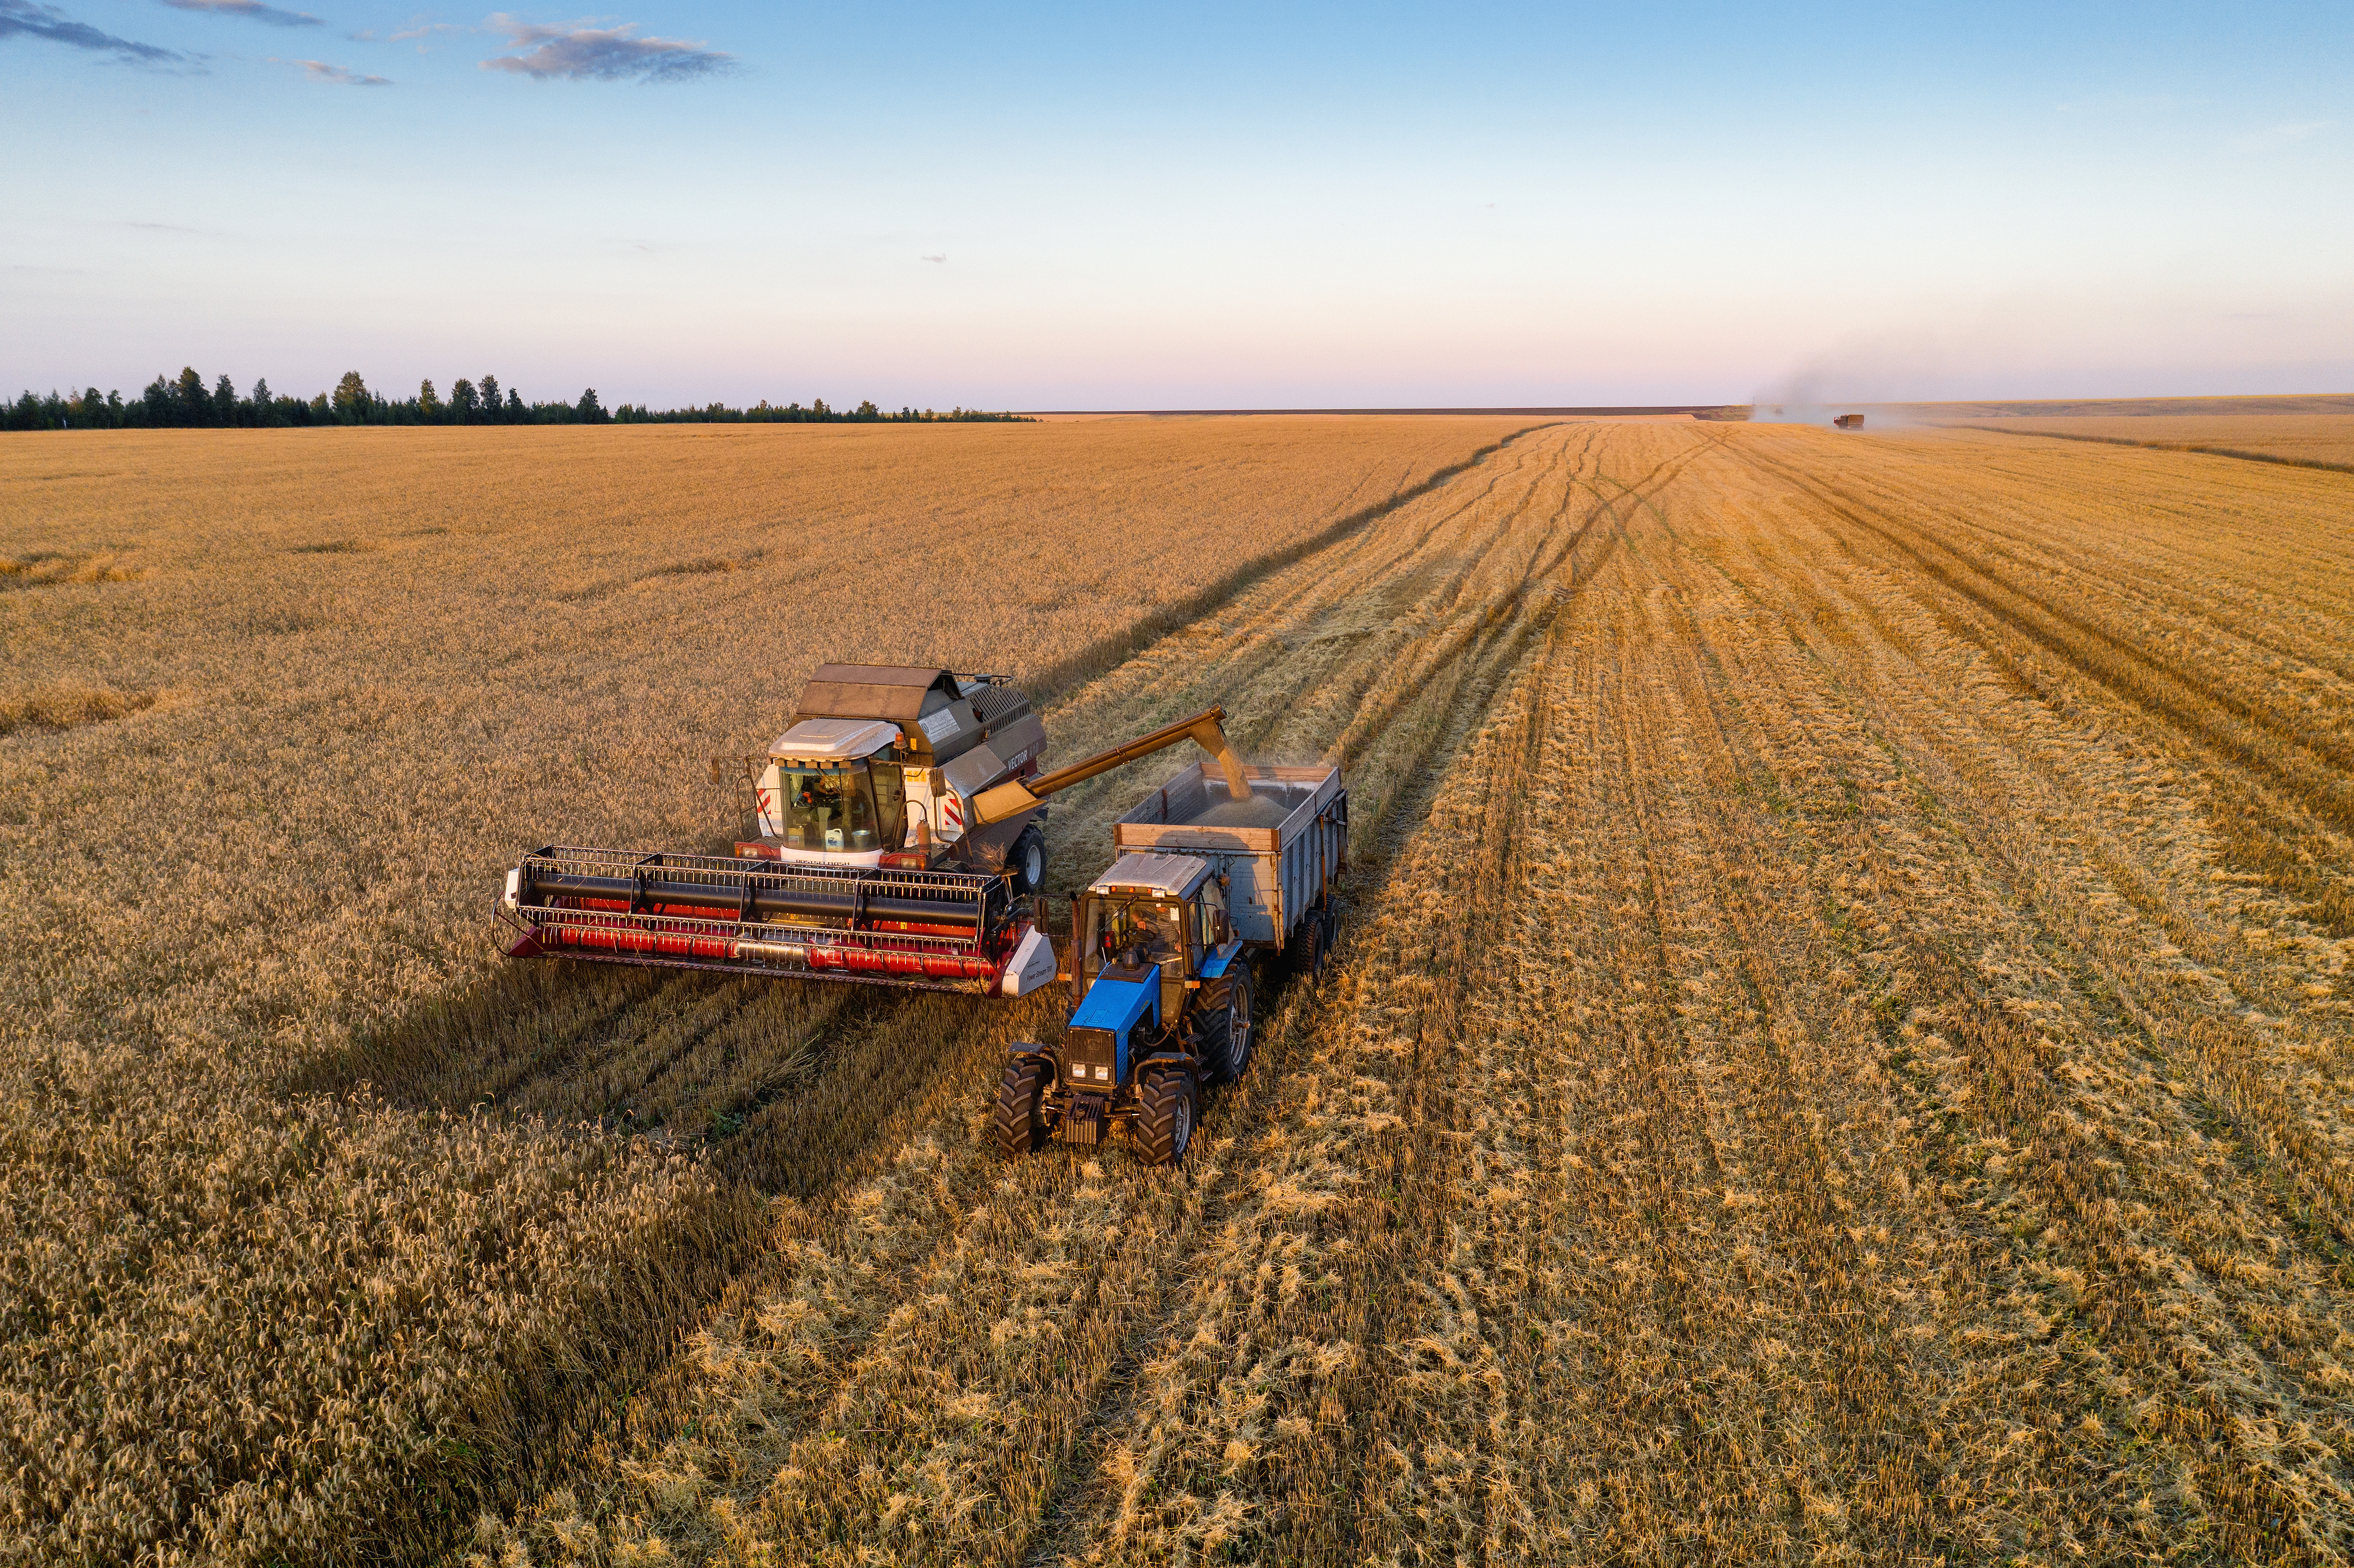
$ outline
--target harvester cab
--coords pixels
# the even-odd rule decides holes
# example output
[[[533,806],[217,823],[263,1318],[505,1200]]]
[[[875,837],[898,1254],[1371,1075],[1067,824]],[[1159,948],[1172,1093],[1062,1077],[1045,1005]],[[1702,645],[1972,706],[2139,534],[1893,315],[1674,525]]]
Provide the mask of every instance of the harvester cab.
[[[991,785],[1037,775],[1046,746],[1043,724],[1006,677],[923,668],[825,665],[806,684],[792,724],[751,767],[756,837],[735,846],[738,857],[820,865],[929,869],[954,863],[1010,875],[1019,896],[1042,886],[1044,868],[1044,807],[985,824],[970,820],[970,800]]]
[[[1207,859],[1185,854],[1127,853],[1074,901],[1069,976],[1072,1007],[1059,1045],[1016,1045],[1002,1075],[993,1121],[995,1136],[1007,1153],[1026,1153],[1048,1139],[1089,1146],[1101,1143],[1113,1123],[1126,1123],[1133,1149],[1150,1164],[1180,1160],[1190,1144],[1201,1085],[1237,1078],[1248,1065],[1254,1001],[1246,948],[1228,917],[1226,881]]]

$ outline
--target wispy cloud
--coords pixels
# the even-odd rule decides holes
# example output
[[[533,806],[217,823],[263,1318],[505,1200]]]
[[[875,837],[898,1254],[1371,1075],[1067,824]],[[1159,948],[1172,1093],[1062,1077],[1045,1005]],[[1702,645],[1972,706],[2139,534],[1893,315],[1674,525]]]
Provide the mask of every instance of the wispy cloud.
[[[39,38],[109,56],[125,63],[161,67],[190,65],[195,57],[166,48],[121,38],[73,19],[54,7],[27,0],[0,0],[0,40],[18,37]]]
[[[162,4],[183,10],[234,16],[280,26],[294,27],[321,26],[321,18],[305,13],[288,11],[253,0],[162,0]]]
[[[631,80],[646,83],[685,81],[724,73],[735,68],[734,57],[695,43],[637,35],[636,23],[601,28],[580,23],[542,25],[523,23],[504,13],[488,17],[485,26],[506,37],[511,47],[529,52],[498,57],[482,62],[482,69],[504,71],[537,79]]]
[[[480,29],[458,24],[445,23],[424,23],[386,35],[390,41],[407,41],[447,32],[472,32]]]
[[[938,263],[945,263],[948,260],[946,253],[922,255],[919,260],[926,262]]]
[[[394,84],[387,78],[356,72],[346,68],[318,60],[300,59],[290,62],[301,68],[308,79],[325,84],[361,87],[379,87]]]
[[[2235,150],[2247,153],[2268,152],[2301,142],[2331,126],[2333,122],[2324,120],[2306,122],[2280,123],[2232,137],[2229,143]]]

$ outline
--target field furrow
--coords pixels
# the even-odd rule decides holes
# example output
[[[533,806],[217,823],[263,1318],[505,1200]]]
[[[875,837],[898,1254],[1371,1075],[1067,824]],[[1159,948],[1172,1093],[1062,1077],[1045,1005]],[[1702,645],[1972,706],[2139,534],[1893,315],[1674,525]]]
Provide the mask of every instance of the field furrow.
[[[1235,421],[949,432],[924,463],[864,437],[694,448],[715,473],[656,500],[649,527],[522,453],[558,522],[489,526],[522,493],[498,467],[451,469],[470,511],[400,515],[351,450],[321,448],[376,511],[316,499],[291,469],[249,475],[258,521],[175,528],[160,497],[126,503],[104,538],[53,507],[35,531],[42,559],[105,562],[0,598],[0,636],[30,681],[0,746],[13,941],[0,1177],[20,1234],[0,1255],[0,1561],[404,1560],[503,1568],[838,1563],[2149,1562],[2343,1563],[2354,1557],[2354,479],[2320,470],[1947,429],[1865,434],[1682,421]],[[734,826],[707,758],[762,744],[781,717],[778,646],[795,677],[818,657],[934,657],[1026,673],[1063,762],[1217,702],[1252,758],[1338,763],[1352,797],[1346,930],[1320,982],[1265,969],[1254,1067],[1207,1097],[1191,1156],[1149,1170],[1120,1146],[1003,1160],[982,1135],[1006,1046],[1059,1027],[1058,994],[1016,1001],[484,959],[477,932],[495,870],[554,813],[572,838],[717,845]],[[1153,767],[1098,778],[1054,800],[1050,884],[1083,886]],[[900,546],[911,517],[929,542],[855,581],[808,550],[813,529]],[[133,770],[161,782],[137,813],[98,780]],[[641,460],[703,438],[629,435]],[[199,609],[226,641],[171,637]],[[112,652],[69,672],[94,625]]]

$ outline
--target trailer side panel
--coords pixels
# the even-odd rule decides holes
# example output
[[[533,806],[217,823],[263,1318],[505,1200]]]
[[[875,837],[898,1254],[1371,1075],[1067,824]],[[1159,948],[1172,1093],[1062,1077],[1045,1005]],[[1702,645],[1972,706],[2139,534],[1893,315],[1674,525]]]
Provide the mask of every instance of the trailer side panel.
[[[1223,776],[1212,763],[1189,766],[1147,797],[1113,825],[1117,851],[1193,854],[1211,861],[1228,880],[1229,911],[1238,935],[1253,944],[1279,950],[1339,875],[1346,862],[1347,801],[1337,768],[1327,766],[1249,765],[1244,770],[1255,794],[1252,803],[1232,803]]]

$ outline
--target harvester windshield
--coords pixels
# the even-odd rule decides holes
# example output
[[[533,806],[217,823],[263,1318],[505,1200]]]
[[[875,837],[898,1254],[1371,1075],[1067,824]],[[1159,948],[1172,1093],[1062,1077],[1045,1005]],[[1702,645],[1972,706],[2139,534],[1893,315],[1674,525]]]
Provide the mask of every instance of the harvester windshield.
[[[873,770],[865,760],[838,765],[783,764],[775,768],[776,798],[770,812],[778,838],[790,847],[813,851],[858,852],[896,849],[902,829],[903,781],[900,768],[890,765]]]

